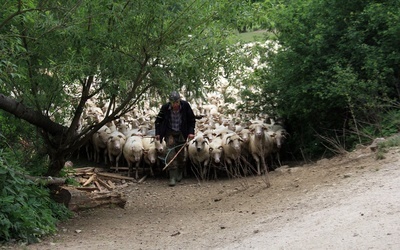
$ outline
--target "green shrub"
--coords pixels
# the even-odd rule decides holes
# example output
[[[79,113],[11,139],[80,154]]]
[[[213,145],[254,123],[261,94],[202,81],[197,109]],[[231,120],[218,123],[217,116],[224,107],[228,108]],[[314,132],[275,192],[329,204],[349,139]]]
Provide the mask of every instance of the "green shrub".
[[[5,150],[0,150],[0,238],[0,242],[4,242],[13,239],[30,243],[35,242],[42,236],[55,233],[56,231],[56,222],[69,218],[71,213],[65,206],[55,203],[50,197],[49,190],[32,182],[24,177],[24,172],[15,158],[15,153]]]

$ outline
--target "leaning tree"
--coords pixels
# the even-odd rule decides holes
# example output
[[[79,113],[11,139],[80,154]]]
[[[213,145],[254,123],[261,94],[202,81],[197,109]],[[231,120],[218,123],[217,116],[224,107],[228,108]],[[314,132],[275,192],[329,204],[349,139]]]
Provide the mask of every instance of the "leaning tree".
[[[100,127],[135,108],[145,95],[152,95],[157,99],[167,91],[184,85],[192,91],[198,89],[203,82],[212,83],[218,74],[220,65],[231,66],[227,61],[226,42],[229,35],[225,20],[229,20],[229,1],[168,0],[160,1],[140,0],[134,1],[122,0],[40,1],[36,0],[20,0],[15,2],[7,1],[2,7],[0,25],[0,109],[5,111],[35,126],[43,139],[50,161],[46,175],[57,176],[70,155],[87,142]],[[109,107],[103,120],[87,127],[78,133],[76,129],[86,104],[93,96],[101,96]],[[225,68],[224,72],[229,72],[229,68]]]

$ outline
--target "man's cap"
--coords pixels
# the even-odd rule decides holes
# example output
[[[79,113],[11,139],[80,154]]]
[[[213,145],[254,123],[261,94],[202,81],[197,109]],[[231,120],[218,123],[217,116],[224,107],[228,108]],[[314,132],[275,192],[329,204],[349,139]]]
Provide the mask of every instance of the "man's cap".
[[[180,96],[178,92],[176,91],[172,91],[169,96],[169,100],[172,101],[176,101],[180,99]]]

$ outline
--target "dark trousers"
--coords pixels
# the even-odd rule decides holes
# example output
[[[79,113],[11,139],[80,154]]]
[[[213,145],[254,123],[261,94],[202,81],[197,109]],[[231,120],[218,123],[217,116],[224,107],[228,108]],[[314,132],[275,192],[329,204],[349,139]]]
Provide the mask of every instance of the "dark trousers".
[[[184,145],[186,141],[185,140],[181,132],[179,132],[171,131],[167,133],[166,140],[167,152],[168,154],[166,158],[166,163],[168,163],[174,158],[177,153]],[[179,169],[177,168],[183,169],[184,167],[185,161],[184,157],[185,157],[184,149],[183,148],[170,165],[169,165],[168,169]]]

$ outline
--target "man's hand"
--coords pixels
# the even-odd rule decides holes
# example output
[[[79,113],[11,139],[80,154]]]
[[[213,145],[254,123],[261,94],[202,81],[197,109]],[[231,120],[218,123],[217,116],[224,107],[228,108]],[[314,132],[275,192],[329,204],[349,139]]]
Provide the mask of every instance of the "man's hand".
[[[193,134],[189,134],[188,137],[189,140],[191,140],[196,136]]]

